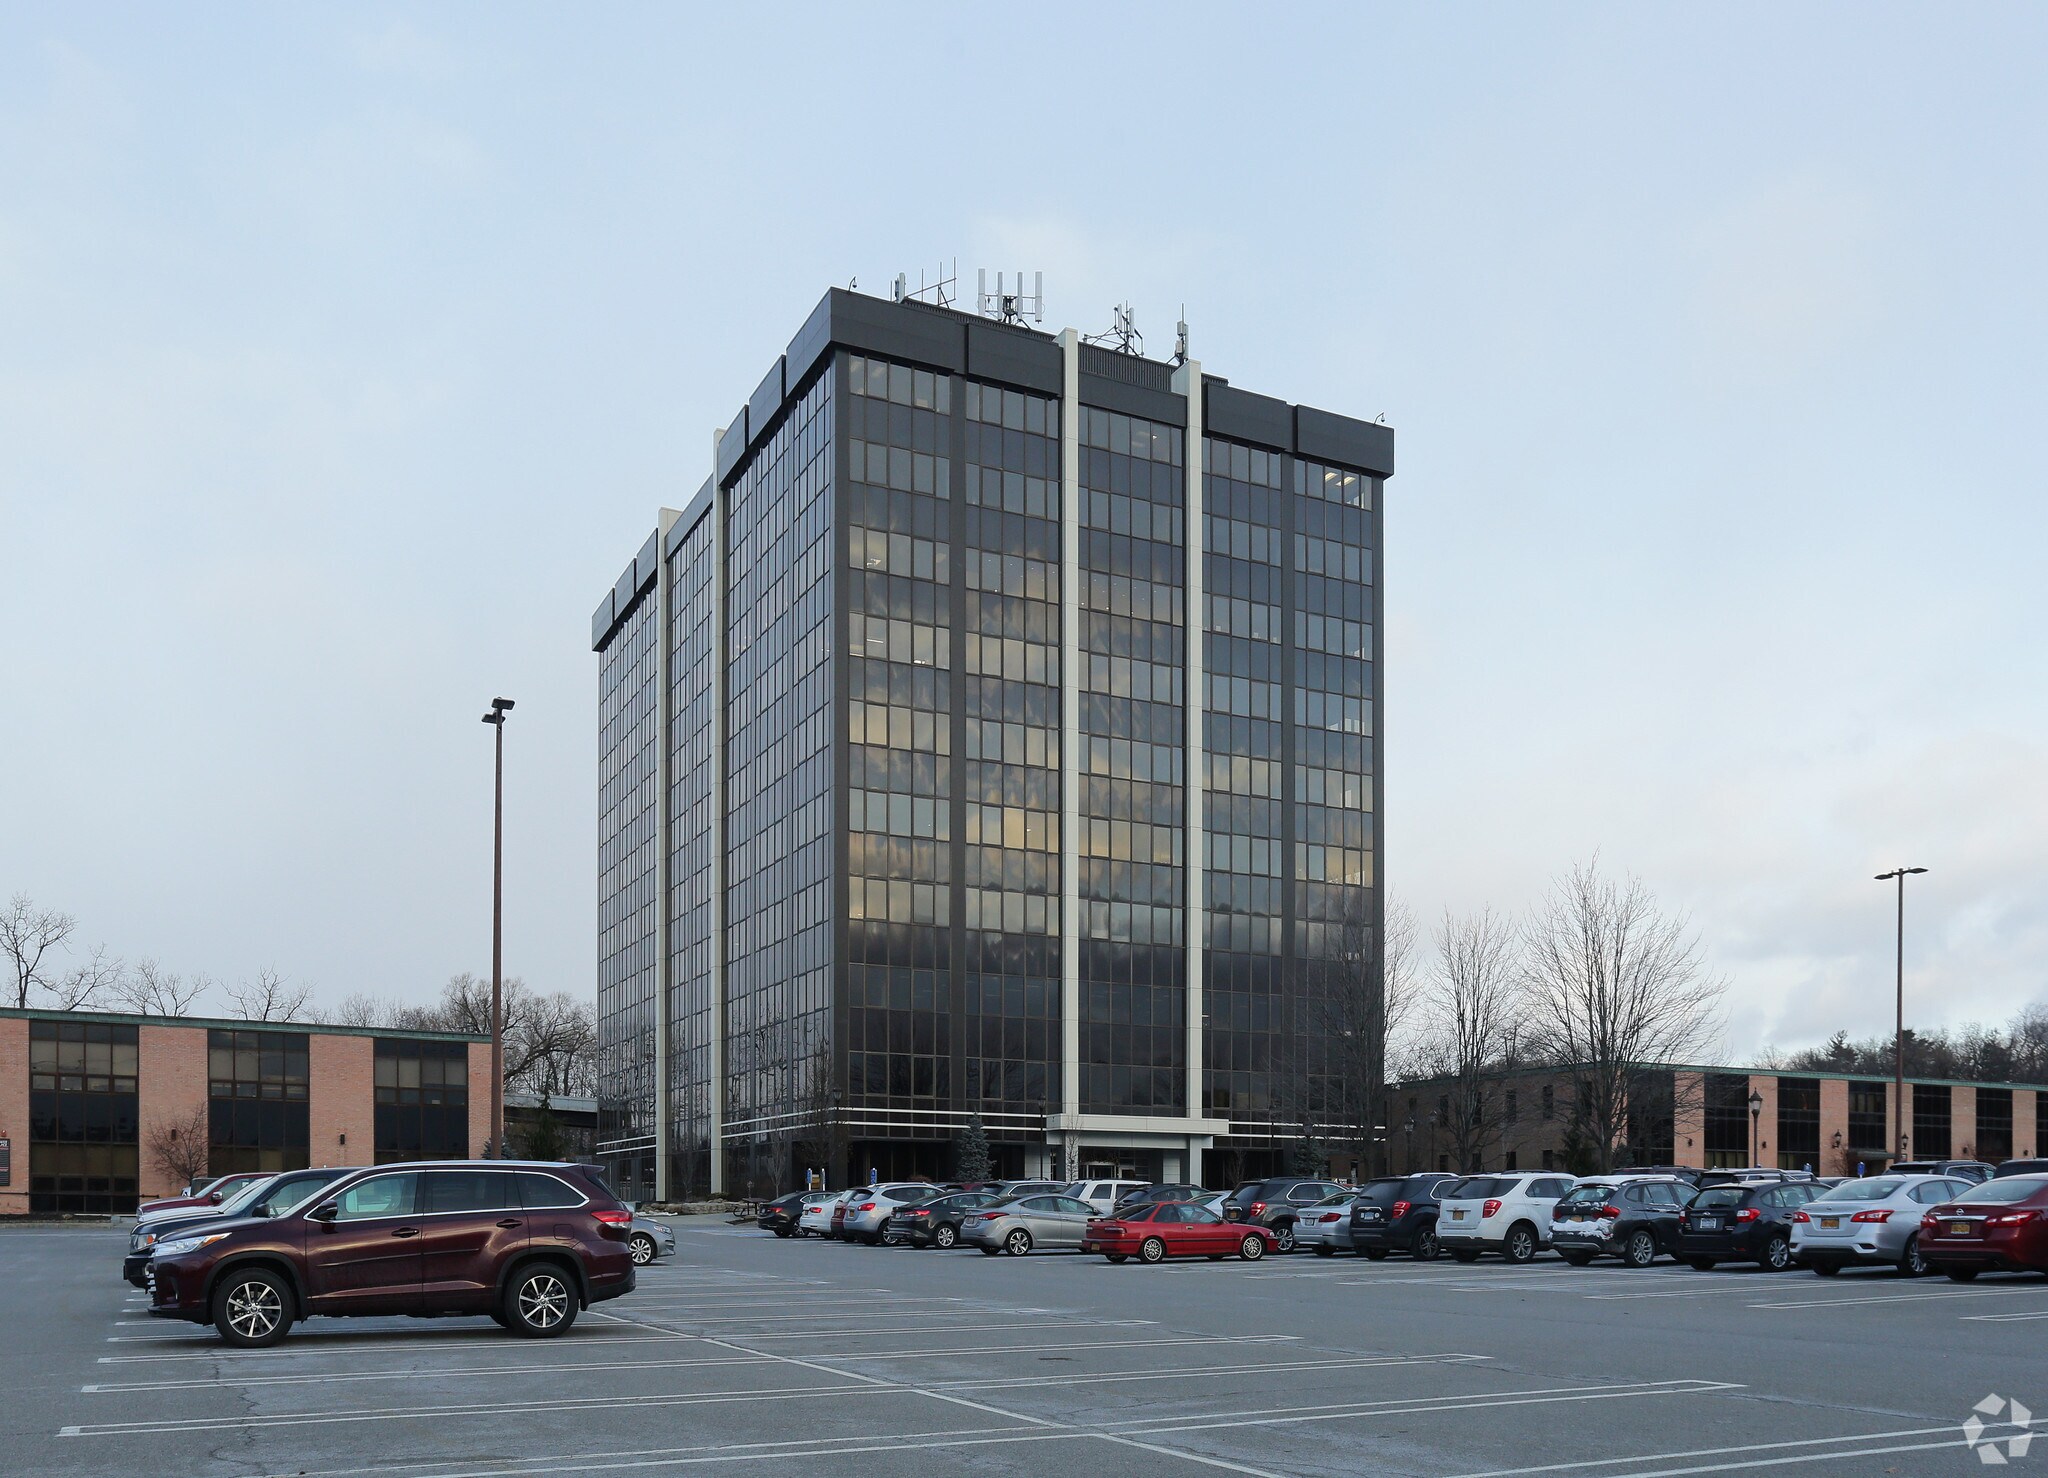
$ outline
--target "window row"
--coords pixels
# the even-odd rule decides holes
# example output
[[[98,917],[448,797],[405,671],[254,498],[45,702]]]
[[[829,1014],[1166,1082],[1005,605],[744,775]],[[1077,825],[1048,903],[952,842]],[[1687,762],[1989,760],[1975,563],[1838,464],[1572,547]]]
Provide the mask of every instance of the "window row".
[[[1184,942],[1184,911],[1181,907],[1094,900],[1084,900],[1081,905],[1083,936],[1088,939],[1145,945],[1181,946]]]
[[[1053,771],[1022,766],[1010,766],[995,762],[968,763],[964,792],[970,802],[1052,812],[1059,810],[1059,776]]]
[[[1247,718],[1277,721],[1281,715],[1281,684],[1274,682],[1266,682],[1205,672],[1203,680],[1205,709]]]
[[[943,884],[950,881],[951,846],[935,838],[892,836],[879,831],[849,832],[846,842],[848,872],[877,880]]]
[[[1079,604],[1087,609],[1116,616],[1143,619],[1164,623],[1180,623],[1184,591],[1178,586],[1120,574],[1092,571],[1082,572]]]
[[[1283,539],[1281,530],[1207,513],[1204,518],[1204,547],[1207,552],[1268,565],[1278,565],[1282,559]]]
[[[1294,538],[1294,569],[1308,573],[1342,580],[1348,583],[1369,584],[1372,578],[1371,550],[1298,534]]]
[[[1180,745],[1150,743],[1124,738],[1110,738],[1097,735],[1082,735],[1078,741],[1080,748],[1076,766],[1082,774],[1177,785],[1184,783],[1186,752]]]
[[[992,846],[1040,852],[1057,851],[1059,846],[1059,818],[1056,813],[1001,806],[970,804],[965,810],[966,842],[970,845]]]
[[[1081,658],[1080,685],[1083,691],[1106,694],[1165,704],[1180,703],[1182,669],[1170,664],[1147,662],[1131,658],[1106,656],[1090,653]]]
[[[1279,642],[1281,635],[1281,608],[1277,605],[1211,593],[1205,593],[1205,625],[1208,630],[1242,639],[1263,642]]]
[[[1231,754],[1210,752],[1206,757],[1207,787],[1212,792],[1258,797],[1279,798],[1283,765],[1277,760],[1260,759]]]
[[[942,498],[949,496],[949,458],[852,438],[848,438],[850,474],[853,480],[902,492],[912,492]]]
[[[1183,431],[1179,428],[1092,407],[1082,407],[1080,439],[1083,446],[1176,466],[1182,463]]]
[[[1370,735],[1372,703],[1370,699],[1297,689],[1294,696],[1294,722],[1307,727],[1357,735]]]
[[[1078,822],[1077,855],[1087,858],[1129,861],[1178,867],[1184,862],[1183,848],[1185,833],[1184,828],[1135,821],[1088,818]]]
[[[965,387],[965,410],[968,420],[1055,438],[1059,436],[1060,402],[1024,394],[1014,389],[968,381]]]
[[[1020,555],[970,549],[965,553],[967,589],[1046,602],[1059,600],[1059,569],[1056,563],[1027,558]]]
[[[993,846],[972,846],[965,848],[965,886],[1007,893],[1051,895],[1058,892],[1059,860],[1052,852],[1036,852]]]
[[[848,798],[849,830],[940,840],[950,840],[950,802],[944,799],[850,789]]]
[[[965,756],[967,760],[998,761],[1013,765],[1026,765],[1042,768],[1057,768],[1059,764],[1059,738],[1057,729],[971,718],[966,721]]]
[[[848,695],[871,702],[944,712],[951,707],[951,674],[939,667],[857,658],[848,663]]]
[[[943,755],[951,754],[951,725],[945,715],[916,709],[853,700],[848,702],[848,732],[851,743]],[[975,727],[970,723],[970,741]]]
[[[1370,623],[1297,611],[1295,615],[1295,646],[1305,649],[1370,661],[1372,657],[1373,628]]]
[[[856,395],[933,410],[941,415],[950,414],[950,377],[930,371],[852,355],[849,359],[849,386]]]
[[[1204,469],[1209,475],[1273,489],[1281,486],[1282,454],[1240,444],[1211,439],[1204,439]]]
[[[950,1058],[942,1056],[916,1056],[895,1053],[849,1052],[847,1056],[848,1093],[855,1097],[941,1098],[950,1097]]]
[[[867,920],[903,924],[944,925],[949,923],[948,884],[928,883],[850,877],[849,882],[849,919],[856,921]]]
[[[1002,510],[1007,513],[1056,523],[1060,514],[1059,484],[1052,477],[1032,475],[1022,471],[969,463],[965,468],[965,501],[971,506]]]
[[[1212,832],[1206,836],[1207,866],[1217,871],[1251,875],[1278,877],[1281,871],[1283,843],[1277,838],[1217,834]]]
[[[1016,934],[1053,934],[1058,932],[1059,899],[1045,895],[970,887],[965,892],[965,928]]]
[[[1176,546],[1183,544],[1183,514],[1179,508],[1118,493],[1085,490],[1080,493],[1080,513],[1082,526],[1121,535],[1130,535]]]
[[[1368,811],[1372,810],[1372,788],[1370,776],[1337,770],[1299,766],[1295,776],[1295,800],[1309,804],[1349,810]]]
[[[1296,878],[1305,881],[1328,882],[1354,886],[1369,886],[1373,880],[1373,854],[1369,850],[1296,843]]]
[[[1104,573],[1175,586],[1181,585],[1185,579],[1184,554],[1173,546],[1134,536],[1117,535],[1098,530],[1082,530],[1080,538],[1080,552],[1083,565],[1090,573]],[[1178,612],[1180,604],[1176,601],[1174,609]]]
[[[854,568],[903,576],[945,584],[950,580],[949,566],[950,550],[946,544],[905,534],[853,526],[849,531],[849,565]]]
[[[1299,494],[1347,507],[1370,509],[1372,505],[1372,478],[1367,474],[1310,462],[1296,462],[1295,467],[1295,491]]]
[[[852,612],[848,617],[848,655],[924,667],[948,667],[951,660],[951,631],[945,627]]]
[[[964,671],[969,674],[1000,678],[1008,681],[1057,686],[1059,679],[1059,653],[1057,647],[1010,638],[1002,638],[970,633],[964,637]]]

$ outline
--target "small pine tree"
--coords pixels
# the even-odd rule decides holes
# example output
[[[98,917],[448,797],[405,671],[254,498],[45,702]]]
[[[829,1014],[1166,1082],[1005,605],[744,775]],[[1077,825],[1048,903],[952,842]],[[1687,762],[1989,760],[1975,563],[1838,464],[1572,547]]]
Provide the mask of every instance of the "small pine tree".
[[[1304,1137],[1294,1141],[1290,1151],[1291,1172],[1296,1176],[1309,1177],[1319,1177],[1324,1174],[1325,1159],[1318,1145],[1310,1139]]]
[[[527,1125],[523,1138],[523,1156],[528,1159],[548,1161],[566,1159],[568,1151],[567,1139],[545,1096],[532,1121]]]
[[[972,1184],[992,1179],[992,1163],[989,1143],[980,1116],[976,1114],[970,1117],[969,1122],[956,1141],[955,1179]]]

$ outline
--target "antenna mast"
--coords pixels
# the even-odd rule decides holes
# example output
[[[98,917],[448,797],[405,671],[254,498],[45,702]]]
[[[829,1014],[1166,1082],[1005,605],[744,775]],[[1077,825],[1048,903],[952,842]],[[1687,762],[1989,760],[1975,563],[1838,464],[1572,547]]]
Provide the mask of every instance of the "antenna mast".
[[[998,272],[996,291],[992,294],[988,291],[986,269],[978,269],[977,311],[980,315],[994,318],[1001,323],[1021,325],[1027,317],[1036,323],[1043,323],[1042,271],[1034,273],[1033,291],[1028,295],[1023,292],[1023,272],[1017,272],[1014,290],[1005,290],[1005,274]]]

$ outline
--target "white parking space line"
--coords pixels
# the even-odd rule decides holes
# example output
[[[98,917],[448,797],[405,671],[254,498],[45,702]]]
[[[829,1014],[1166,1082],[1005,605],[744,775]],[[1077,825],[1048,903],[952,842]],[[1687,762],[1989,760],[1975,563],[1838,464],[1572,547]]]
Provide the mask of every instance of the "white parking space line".
[[[883,1335],[904,1334],[932,1335],[1005,1329],[1118,1328],[1155,1326],[1158,1321],[1142,1319],[1108,1320],[1075,1319],[1071,1320],[1002,1322],[958,1325],[929,1325],[844,1329],[817,1332],[805,1331],[765,1331],[742,1336],[751,1340],[864,1338]]]
[[[264,1350],[238,1350],[223,1347],[217,1339],[193,1338],[184,1352],[167,1354],[118,1354],[98,1357],[98,1364],[154,1363],[179,1360],[294,1361],[315,1357],[400,1354],[423,1350],[503,1348],[504,1332],[492,1326],[478,1328],[473,1339],[408,1338],[399,1336],[369,1340],[329,1335],[334,1343],[321,1343],[321,1336],[294,1336],[290,1346]],[[602,1343],[606,1345],[699,1340],[703,1337],[673,1330],[640,1335],[593,1331],[579,1331],[558,1341],[557,1347]]]
[[[1734,1383],[1682,1380],[1545,1388],[1414,1399],[1343,1403],[1220,1414],[1193,1419],[1130,1418],[1128,1423],[1104,1423],[1107,1429],[1141,1428],[1151,1435],[1340,1420],[1579,1402],[1644,1399],[1686,1395],[1703,1395],[1745,1389]]]
[[[1234,1336],[1189,1336],[1148,1340],[1116,1340],[1037,1344],[1014,1343],[973,1347],[932,1348],[878,1352],[838,1352],[829,1357],[840,1363],[865,1363],[873,1361],[950,1358],[969,1355],[1021,1356],[1049,1353],[1197,1345],[1206,1346],[1235,1344],[1299,1343],[1303,1336],[1284,1334],[1257,1334]]]
[[[326,1371],[123,1382],[107,1382],[80,1386],[81,1393],[100,1394],[196,1389],[338,1384],[348,1382],[459,1378],[470,1377],[502,1378],[590,1371],[617,1372],[733,1366],[774,1363],[772,1357],[738,1358],[726,1353],[714,1357],[645,1361],[600,1360],[579,1362],[513,1363],[478,1366],[436,1366],[426,1369],[379,1369],[363,1371]]]
[[[1538,1474],[1593,1472],[1600,1469],[1627,1468],[1628,1473],[1615,1478],[1646,1478],[1815,1462],[1841,1461],[1853,1458],[1968,1445],[1959,1434],[1959,1422],[1939,1426],[1631,1455],[1457,1474],[1452,1478],[1530,1478]],[[1675,1468],[1642,1468],[1633,1465],[1741,1457],[1742,1461]],[[1937,1436],[1948,1440],[1874,1447],[1860,1444],[1891,1443],[1894,1439]],[[2004,1437],[2006,1423],[1990,1435]],[[1778,1456],[1745,1456],[1770,1453]],[[2048,1424],[2046,1417],[2035,1426]]]
[[[1834,1307],[1956,1299],[2038,1295],[2048,1290],[2036,1287],[1962,1289],[1940,1292],[1919,1292],[1888,1295],[1853,1295],[1771,1302],[1750,1303],[1747,1307],[1763,1309]]]
[[[1490,1358],[1476,1355],[1445,1354],[1420,1356],[1333,1358],[1296,1361],[1164,1368],[1157,1370],[1104,1372],[1013,1377],[997,1377],[929,1382],[926,1388],[935,1391],[1024,1389],[1164,1380],[1205,1380],[1225,1377],[1244,1378],[1272,1374],[1439,1365],[1478,1364]]]
[[[2028,1321],[2048,1318],[2048,1309],[2039,1311],[1958,1316],[1970,1322],[2013,1322]]]

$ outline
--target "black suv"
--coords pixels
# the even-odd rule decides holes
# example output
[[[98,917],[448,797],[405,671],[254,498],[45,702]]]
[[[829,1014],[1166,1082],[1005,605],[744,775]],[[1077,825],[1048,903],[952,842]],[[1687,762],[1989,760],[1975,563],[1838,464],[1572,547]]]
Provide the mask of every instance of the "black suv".
[[[1659,1253],[1678,1256],[1681,1213],[1695,1191],[1688,1181],[1662,1176],[1648,1178],[1629,1175],[1581,1182],[1556,1204],[1550,1238],[1554,1249],[1571,1265],[1584,1266],[1603,1254],[1619,1255],[1628,1267],[1648,1267]]]
[[[1433,1260],[1439,1253],[1437,1224],[1443,1187],[1466,1178],[1456,1173],[1429,1172],[1403,1177],[1391,1177],[1368,1181],[1351,1206],[1351,1231],[1354,1250],[1372,1260],[1383,1260],[1392,1250],[1406,1251],[1418,1260]]]
[[[1275,1235],[1275,1251],[1285,1253],[1295,1250],[1294,1228],[1300,1212],[1344,1188],[1325,1180],[1303,1177],[1281,1177],[1241,1186],[1226,1201],[1222,1210],[1225,1220],[1235,1223],[1258,1224],[1268,1227]]]
[[[1681,1215],[1677,1255],[1697,1270],[1708,1271],[1723,1261],[1755,1262],[1774,1272],[1791,1268],[1789,1217],[1820,1193],[1821,1188],[1804,1179],[1797,1181],[1738,1182],[1707,1186],[1696,1194]]]

